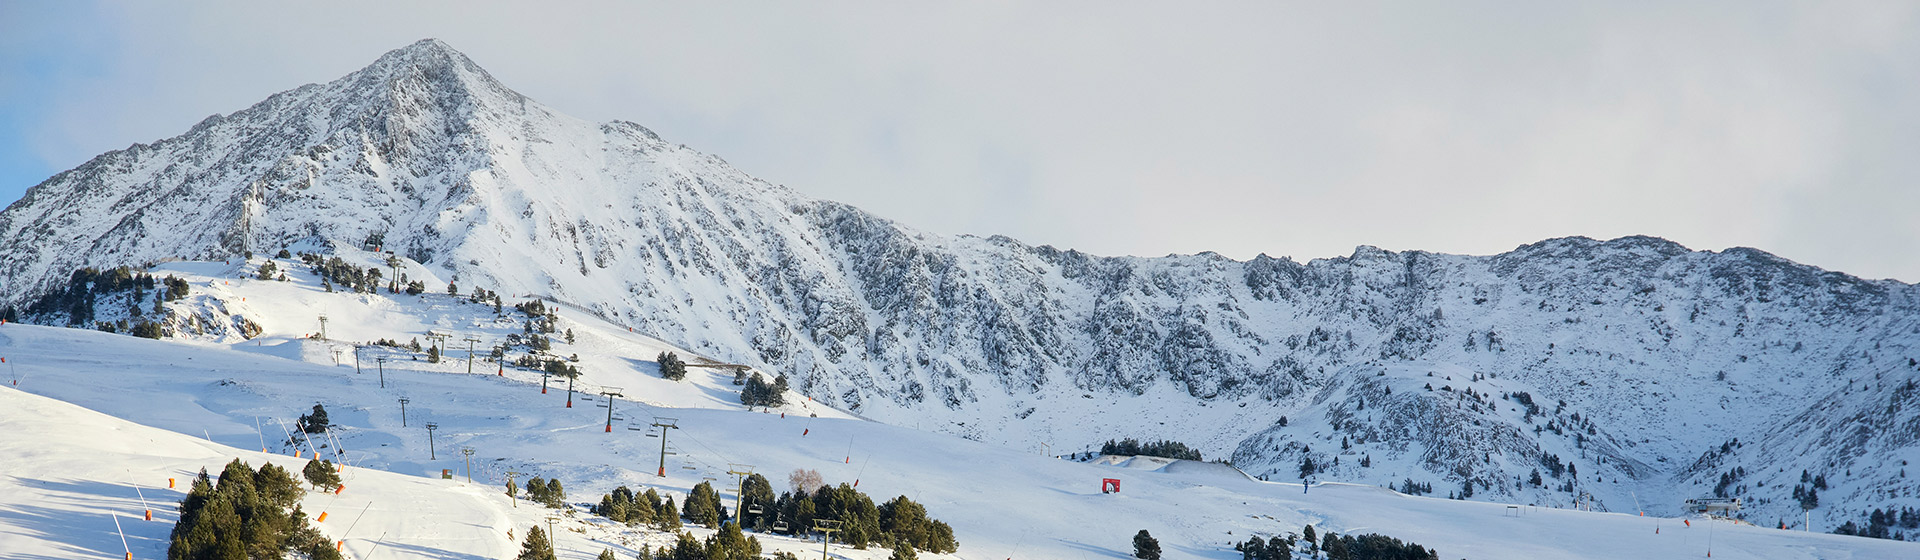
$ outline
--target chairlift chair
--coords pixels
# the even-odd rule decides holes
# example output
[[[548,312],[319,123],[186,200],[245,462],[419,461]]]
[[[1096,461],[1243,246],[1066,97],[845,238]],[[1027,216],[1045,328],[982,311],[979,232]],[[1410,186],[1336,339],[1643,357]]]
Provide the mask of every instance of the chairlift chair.
[[[756,503],[749,504],[748,512],[749,514],[756,515],[762,514],[764,512],[764,508],[760,504]]]
[[[772,529],[777,532],[785,532],[789,530],[789,525],[781,518],[777,517],[776,522],[772,525]]]

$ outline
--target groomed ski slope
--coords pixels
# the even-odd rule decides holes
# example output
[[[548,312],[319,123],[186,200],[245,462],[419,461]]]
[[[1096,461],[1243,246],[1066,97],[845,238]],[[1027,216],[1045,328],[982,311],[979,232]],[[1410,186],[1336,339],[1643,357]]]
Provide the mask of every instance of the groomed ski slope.
[[[537,384],[486,376],[389,368],[389,388],[381,390],[374,374],[226,349],[77,330],[10,324],[0,328],[0,352],[14,368],[0,397],[0,463],[7,473],[0,500],[0,548],[11,558],[119,557],[107,509],[122,514],[136,558],[160,558],[178,490],[163,490],[165,477],[179,478],[237,457],[299,467],[277,430],[267,423],[269,453],[259,453],[254,416],[289,420],[318,400],[327,404],[350,464],[343,495],[309,495],[306,509],[331,514],[323,529],[361,559],[384,534],[386,542],[372,558],[506,558],[515,545],[505,535],[511,527],[518,536],[550,510],[509,502],[500,492],[507,469],[562,479],[573,502],[588,502],[619,484],[656,487],[677,497],[707,474],[722,478],[727,462],[751,464],[784,488],[784,473],[796,468],[817,468],[830,483],[860,479],[860,489],[882,500],[904,493],[927,505],[930,515],[953,524],[963,547],[954,558],[1120,558],[1130,556],[1129,536],[1143,527],[1159,538],[1169,558],[1236,558],[1229,542],[1254,534],[1285,534],[1311,522],[1321,531],[1382,533],[1439,549],[1443,558],[1704,558],[1711,533],[1714,558],[1908,558],[1920,556],[1920,545],[1697,521],[1688,529],[1679,520],[1532,508],[1515,518],[1504,505],[1403,496],[1377,487],[1326,483],[1303,493],[1299,484],[1261,482],[1216,469],[1142,469],[1068,462],[967,440],[862,421],[705,408],[635,410],[635,416],[677,416],[667,478],[655,477],[659,441],[618,425],[613,435],[603,432],[605,411],[580,400],[569,410],[561,393],[540,394]],[[558,540],[564,558],[590,558],[606,546],[622,552],[665,535],[592,526],[578,513]],[[130,481],[144,485],[160,522],[143,522]],[[769,550],[818,551],[818,544],[761,535]],[[471,486],[453,449],[476,448]],[[884,558],[886,551],[835,548],[835,558]],[[149,428],[24,393],[49,396],[164,430]],[[410,394],[409,427],[402,428],[394,397]],[[437,422],[437,460],[429,458],[425,421]],[[1098,492],[1103,477],[1119,477],[1125,486],[1118,495]],[[364,508],[368,516],[346,533],[347,525]],[[455,481],[438,479],[440,469],[454,469]]]

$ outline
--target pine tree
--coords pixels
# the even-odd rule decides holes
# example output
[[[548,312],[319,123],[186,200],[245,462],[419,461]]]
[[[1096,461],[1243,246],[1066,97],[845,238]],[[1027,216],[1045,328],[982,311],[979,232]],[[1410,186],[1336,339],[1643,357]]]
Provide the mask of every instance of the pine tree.
[[[319,532],[312,528],[297,503],[302,491],[286,470],[267,464],[256,472],[239,460],[234,460],[225,467],[216,485],[203,469],[180,506],[180,517],[170,536],[168,559],[233,558],[279,558],[287,551],[304,551],[310,558],[322,560],[339,558],[330,545],[322,552],[317,547],[329,544]]]
[[[553,547],[544,531],[536,523],[528,532],[521,551],[514,560],[557,560]]]
[[[682,531],[678,535],[671,551],[666,557],[672,560],[708,560],[705,548],[690,533]]]
[[[892,553],[889,555],[888,560],[917,560],[917,552],[914,545],[910,543],[905,539],[895,539],[891,545]]]
[[[1161,556],[1161,549],[1159,543],[1151,536],[1147,530],[1142,529],[1133,537],[1134,557],[1145,560],[1159,560]]]
[[[313,459],[306,464],[302,472],[308,483],[316,487],[331,492],[338,488],[341,482],[336,469],[330,460]]]
[[[543,503],[551,508],[560,508],[565,507],[565,492],[560,482],[555,478],[547,481],[543,498]]]
[[[684,500],[682,510],[686,518],[692,522],[710,528],[716,527],[720,521],[719,502],[717,493],[713,489],[710,483],[703,481],[692,488]]]
[[[662,507],[655,511],[655,529],[661,531],[674,531],[679,530],[682,526],[679,513],[671,500],[664,500]]]
[[[609,548],[603,548],[603,551],[597,556],[596,560],[617,560],[613,551]]]
[[[658,355],[657,359],[662,377],[668,379],[677,381],[684,380],[687,372],[686,365],[678,358],[677,354],[670,352],[663,352]]]
[[[760,546],[757,539],[752,539],[745,536],[737,523],[724,524],[717,533],[708,542],[708,559],[713,560],[751,560],[760,558],[761,554]]]
[[[545,504],[547,500],[545,499],[546,489],[545,480],[536,476],[528,479],[525,490],[528,499],[537,503]]]
[[[311,414],[301,415],[298,419],[297,425],[306,433],[313,434],[326,432],[330,424],[327,413],[321,404],[316,403],[313,407]]]

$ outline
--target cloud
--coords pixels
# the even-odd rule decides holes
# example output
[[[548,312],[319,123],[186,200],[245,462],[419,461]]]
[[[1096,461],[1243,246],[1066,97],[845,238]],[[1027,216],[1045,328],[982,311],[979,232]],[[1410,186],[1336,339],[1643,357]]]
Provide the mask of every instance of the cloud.
[[[1901,215],[1916,205],[1920,135],[1920,45],[1911,4],[1846,3],[1815,6],[1739,2],[1649,5],[1434,4],[919,4],[691,5],[351,2],[325,5],[233,3],[35,11],[2,32],[58,21],[98,33],[60,33],[3,43],[13,59],[60,61],[44,92],[8,93],[0,107],[0,179],[17,180],[16,145],[31,144],[44,176],[105,150],[179,133],[209,113],[235,111],[273,92],[337,77],[422,36],[442,37],[521,92],[582,118],[634,120],[769,180],[940,233],[996,234],[1102,254],[1155,254],[1212,250],[1243,259],[1261,252],[1305,258],[1346,254],[1355,245],[1486,254],[1552,236],[1657,234],[1696,248],[1759,247],[1795,260],[1869,277],[1920,278],[1920,222]],[[0,64],[0,83],[18,83],[21,64]]]

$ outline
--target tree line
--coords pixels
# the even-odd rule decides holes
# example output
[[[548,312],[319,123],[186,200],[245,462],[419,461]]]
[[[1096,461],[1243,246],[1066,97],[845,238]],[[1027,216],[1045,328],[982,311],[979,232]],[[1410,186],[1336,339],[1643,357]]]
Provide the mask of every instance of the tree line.
[[[757,472],[744,479],[741,493],[744,512],[730,512],[708,481],[695,485],[678,506],[651,489],[639,494],[624,486],[604,495],[591,512],[631,526],[648,525],[657,530],[674,531],[681,528],[681,520],[711,528],[744,527],[755,532],[800,535],[812,533],[817,520],[829,519],[841,522],[835,540],[861,550],[877,544],[898,550],[905,547],[937,553],[954,553],[959,548],[950,525],[928,517],[925,507],[902,495],[877,506],[869,496],[844,483],[837,486],[819,485],[814,491],[794,490],[775,495],[769,481]],[[731,519],[737,524],[724,523]]]
[[[1101,446],[1100,454],[1105,455],[1143,455],[1166,458],[1199,461],[1203,460],[1199,451],[1180,442],[1169,440],[1152,441],[1143,443],[1132,438],[1125,438],[1117,441],[1109,440]]]

